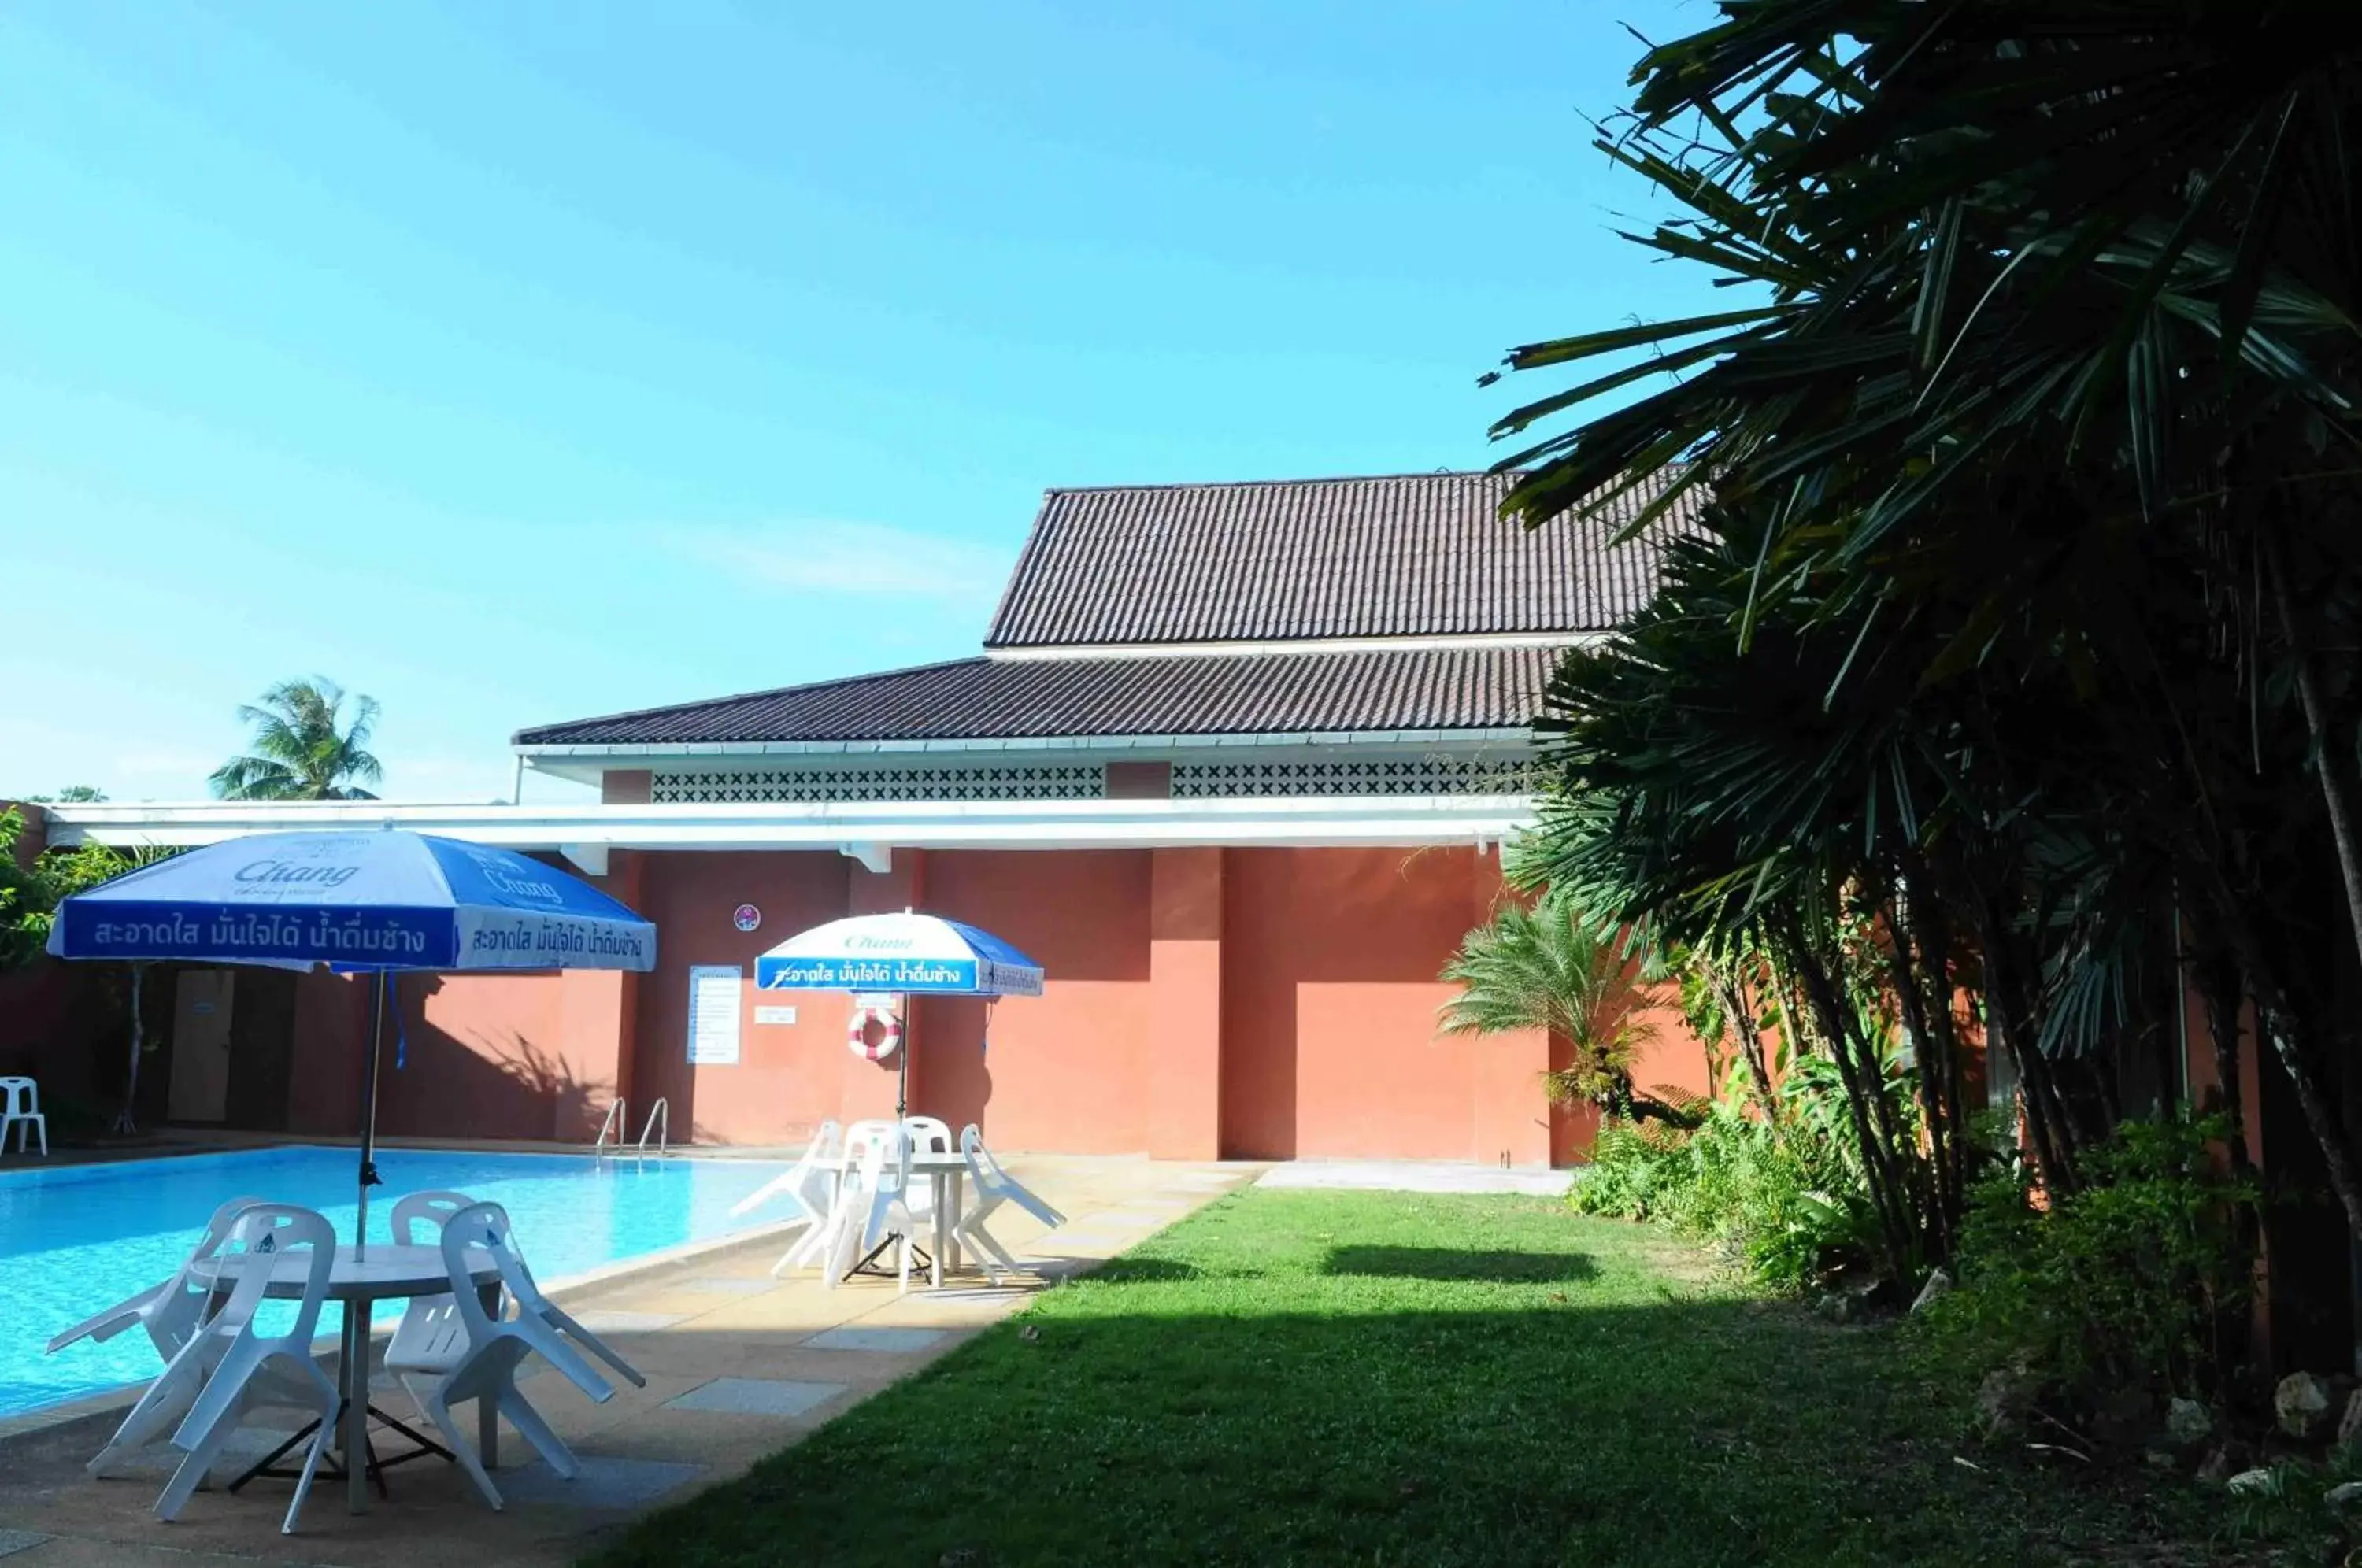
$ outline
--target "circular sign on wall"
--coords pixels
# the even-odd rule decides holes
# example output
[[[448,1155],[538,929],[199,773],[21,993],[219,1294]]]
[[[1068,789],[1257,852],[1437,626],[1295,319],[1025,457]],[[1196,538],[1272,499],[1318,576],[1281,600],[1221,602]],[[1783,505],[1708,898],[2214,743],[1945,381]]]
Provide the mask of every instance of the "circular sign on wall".
[[[751,903],[742,903],[734,911],[733,920],[736,929],[743,933],[752,933],[759,927],[762,918],[759,909]]]

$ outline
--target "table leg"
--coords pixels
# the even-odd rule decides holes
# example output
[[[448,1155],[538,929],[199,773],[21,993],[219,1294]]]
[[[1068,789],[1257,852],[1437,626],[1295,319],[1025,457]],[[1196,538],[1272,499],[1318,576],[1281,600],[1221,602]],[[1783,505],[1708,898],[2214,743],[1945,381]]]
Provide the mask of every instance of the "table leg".
[[[339,1381],[343,1402],[341,1452],[347,1477],[348,1512],[357,1515],[368,1511],[368,1424],[370,1384],[367,1364],[371,1302],[364,1297],[345,1301]]]
[[[494,1399],[485,1397],[478,1401],[479,1447],[480,1463],[487,1472],[496,1468],[498,1462],[498,1409]],[[498,1282],[479,1286],[479,1297],[488,1318],[497,1324],[502,1315],[502,1286]]]
[[[931,1173],[933,1204],[933,1244],[931,1250],[930,1267],[933,1286],[939,1290],[944,1285],[945,1255],[951,1226],[946,1206],[949,1188],[947,1173],[939,1171]]]
[[[955,1168],[948,1175],[951,1224],[944,1249],[948,1253],[948,1267],[955,1272],[964,1265],[963,1248],[957,1225],[964,1200],[964,1170]]]

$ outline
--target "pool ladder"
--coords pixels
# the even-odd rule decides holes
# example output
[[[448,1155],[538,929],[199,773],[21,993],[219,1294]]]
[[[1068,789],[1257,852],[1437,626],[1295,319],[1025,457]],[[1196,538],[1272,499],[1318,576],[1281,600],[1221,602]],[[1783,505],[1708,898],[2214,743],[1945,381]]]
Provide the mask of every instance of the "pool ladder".
[[[653,1104],[635,1148],[637,1155],[645,1156],[650,1153],[649,1143],[652,1136],[656,1139],[655,1152],[659,1157],[668,1154],[668,1101],[660,1096]],[[593,1147],[593,1156],[603,1154],[611,1145],[619,1154],[623,1149],[622,1136],[628,1127],[625,1100],[620,1097],[611,1103]]]

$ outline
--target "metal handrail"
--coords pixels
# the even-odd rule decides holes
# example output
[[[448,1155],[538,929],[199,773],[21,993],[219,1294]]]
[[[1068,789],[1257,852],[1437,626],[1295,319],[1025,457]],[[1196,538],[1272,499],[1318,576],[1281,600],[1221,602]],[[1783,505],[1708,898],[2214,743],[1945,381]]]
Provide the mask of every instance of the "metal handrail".
[[[666,1099],[659,1097],[652,1106],[638,1143],[639,1154],[646,1154],[650,1133],[660,1126],[664,1131],[658,1135],[657,1151],[660,1156],[668,1151],[668,1106]]]
[[[621,1148],[621,1132],[628,1129],[624,1120],[625,1110],[625,1100],[619,1097],[612,1101],[593,1147],[594,1154],[606,1146],[611,1133],[614,1134],[615,1147]]]

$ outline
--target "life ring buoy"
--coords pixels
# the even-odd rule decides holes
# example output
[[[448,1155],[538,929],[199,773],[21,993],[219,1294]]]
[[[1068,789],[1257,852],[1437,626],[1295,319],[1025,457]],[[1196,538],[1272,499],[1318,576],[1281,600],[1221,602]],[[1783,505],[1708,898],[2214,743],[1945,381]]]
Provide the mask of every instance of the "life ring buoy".
[[[870,1061],[881,1061],[890,1057],[902,1043],[903,1022],[898,1014],[888,1009],[858,1006],[852,1010],[848,1029],[848,1048],[855,1055]],[[867,1041],[867,1027],[873,1021],[884,1026],[881,1039],[874,1045]]]

